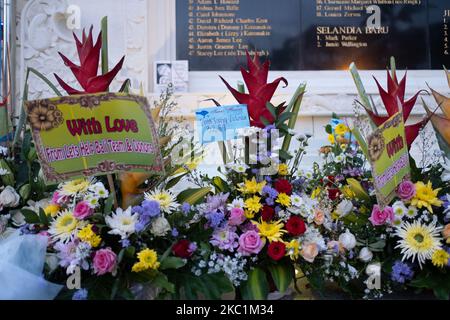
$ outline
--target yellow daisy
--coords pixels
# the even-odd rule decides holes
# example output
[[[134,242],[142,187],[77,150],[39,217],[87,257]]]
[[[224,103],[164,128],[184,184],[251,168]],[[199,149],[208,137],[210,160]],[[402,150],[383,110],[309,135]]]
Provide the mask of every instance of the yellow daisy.
[[[334,135],[330,134],[328,136],[328,140],[331,144],[335,144],[336,140]]]
[[[245,205],[244,206],[249,215],[258,213],[262,208],[262,206],[261,201],[260,203],[261,198],[257,196],[253,196],[245,201]]]
[[[59,213],[60,207],[58,205],[54,204],[49,204],[44,210],[45,214],[48,216],[54,217]]]
[[[159,268],[160,264],[158,260],[157,254],[155,250],[151,250],[147,248],[141,251],[137,254],[139,261],[133,265],[132,270],[132,272],[140,272],[148,270],[155,270]]]
[[[291,204],[291,197],[284,193],[280,193],[277,198],[276,201],[278,203],[282,205],[282,206],[289,207]]]
[[[254,222],[258,229],[261,238],[266,239],[270,242],[282,242],[282,238],[283,234],[287,232],[286,230],[283,230],[284,225],[282,221],[280,220],[272,223],[261,220],[260,224],[259,222]]]
[[[433,265],[437,267],[442,268],[448,264],[450,258],[450,254],[445,251],[446,250],[441,249],[436,251],[435,251],[432,257],[432,261]]]
[[[96,182],[92,179],[86,179],[82,178],[84,179],[78,179],[62,183],[60,186],[60,191],[61,195],[68,196],[75,196],[79,195],[86,194],[90,186],[94,184]]]
[[[282,176],[285,176],[289,174],[289,168],[287,164],[281,163],[283,164],[279,164],[278,170],[278,174]]]
[[[254,179],[250,180],[245,179],[243,184],[238,190],[242,192],[244,194],[262,194],[262,190],[266,184],[266,181],[263,181],[258,183],[254,177],[252,178]]]
[[[98,247],[100,244],[102,240],[100,236],[94,233],[92,229],[93,225],[89,224],[78,232],[77,237],[82,241],[88,243],[94,248]]]
[[[294,239],[295,240],[292,240],[288,243],[286,243],[286,247],[287,255],[289,255],[292,260],[296,260],[298,257],[300,253],[299,247],[300,249],[300,244],[298,240]]]
[[[426,184],[422,182],[418,182],[415,184],[416,188],[416,193],[414,197],[411,201],[412,205],[420,209],[423,207],[427,208],[433,214],[433,210],[432,206],[440,207],[443,202],[438,198],[438,194],[441,189],[433,189],[431,181]]]

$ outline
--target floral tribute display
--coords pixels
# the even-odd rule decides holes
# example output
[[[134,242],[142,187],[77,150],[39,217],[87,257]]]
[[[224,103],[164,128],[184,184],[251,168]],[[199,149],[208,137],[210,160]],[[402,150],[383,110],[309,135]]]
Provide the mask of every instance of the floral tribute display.
[[[270,60],[247,54],[247,67],[240,70],[245,84],[236,89],[221,76],[225,86],[239,103],[247,106],[251,127],[239,128],[239,139],[219,143],[223,161],[215,175],[206,175],[198,166],[203,156],[203,148],[196,145],[191,131],[180,126],[174,116],[175,107],[170,88],[154,104],[151,114],[156,124],[164,166],[161,175],[125,172],[81,178],[50,186],[45,185],[30,128],[38,126],[44,130],[63,119],[51,109],[35,109],[26,126],[22,115],[13,141],[0,149],[0,267],[6,262],[23,271],[30,266],[18,264],[11,252],[35,252],[27,263],[34,264],[38,287],[33,292],[33,298],[78,300],[167,299],[298,299],[306,294],[299,284],[306,282],[314,298],[335,298],[372,299],[406,297],[419,294],[446,300],[450,298],[450,165],[448,151],[448,98],[432,90],[438,106],[426,106],[429,116],[415,124],[405,124],[405,158],[409,158],[410,173],[395,183],[395,198],[389,203],[379,203],[365,138],[399,112],[408,120],[421,92],[406,99],[406,75],[399,81],[395,69],[389,70],[386,89],[376,80],[384,111],[379,113],[357,80],[363,114],[348,120],[335,114],[324,129],[329,141],[319,149],[320,161],[307,168],[302,161],[313,137],[295,130],[306,85],[300,84],[289,102],[274,104],[276,90],[282,84],[289,85],[284,77],[269,82]],[[121,59],[113,69],[108,68],[106,24],[103,20],[102,31],[95,42],[92,29],[80,37],[74,36],[79,65],[59,54],[80,85],[80,89],[72,88],[56,74],[57,83],[71,96],[108,92],[125,61]],[[411,152],[429,119],[436,129],[436,137],[443,151],[433,161],[416,163]],[[18,299],[30,297],[17,283],[15,290],[0,289],[0,296]],[[36,70],[27,70],[43,80],[61,97],[58,88]],[[123,93],[131,92],[130,81],[126,79],[119,91]],[[191,146],[187,155],[181,155],[184,144]],[[439,106],[444,112],[444,116],[433,113]],[[24,101],[28,100],[26,83]]]

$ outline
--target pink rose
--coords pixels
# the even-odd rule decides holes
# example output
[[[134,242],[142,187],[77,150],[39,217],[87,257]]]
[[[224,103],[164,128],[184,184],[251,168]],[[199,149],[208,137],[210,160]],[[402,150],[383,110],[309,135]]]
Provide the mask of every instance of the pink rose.
[[[394,219],[394,212],[393,208],[388,206],[386,207],[382,210],[381,209],[377,204],[373,208],[371,216],[369,219],[373,226],[380,226],[393,221]]]
[[[410,200],[415,196],[416,192],[416,188],[414,184],[411,181],[407,180],[401,183],[398,188],[397,191],[398,196],[403,200]]]
[[[303,244],[301,252],[302,257],[307,261],[311,263],[313,263],[315,259],[319,252],[318,247],[316,243],[305,243],[307,244]]]
[[[248,256],[252,254],[258,254],[264,246],[264,242],[261,239],[257,231],[250,230],[242,234],[239,239],[239,245],[238,252],[239,252],[245,256]]]
[[[103,275],[110,272],[112,273],[115,271],[117,258],[116,254],[108,248],[106,249],[101,249],[96,252],[93,260],[94,268],[94,272],[98,275]]]
[[[233,226],[237,226],[242,224],[246,219],[244,212],[244,210],[240,208],[233,208],[231,211],[230,216],[228,221],[229,225]]]
[[[90,216],[94,213],[94,210],[89,206],[88,202],[84,201],[80,202],[76,205],[76,206],[73,213],[74,217],[80,220],[82,220]]]
[[[325,219],[325,215],[323,211],[319,209],[318,208],[315,212],[314,221],[317,225],[322,225],[324,223]]]

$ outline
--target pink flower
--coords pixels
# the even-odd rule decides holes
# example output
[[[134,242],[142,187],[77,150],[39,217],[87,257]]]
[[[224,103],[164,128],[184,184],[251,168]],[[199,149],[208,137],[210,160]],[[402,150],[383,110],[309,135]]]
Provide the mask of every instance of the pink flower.
[[[82,220],[90,216],[94,213],[94,210],[89,206],[88,202],[84,201],[83,201],[81,202],[80,202],[76,205],[73,213],[74,217],[80,220]]]
[[[319,252],[318,247],[316,243],[306,243],[304,244],[303,244],[301,252],[302,257],[307,261],[311,263],[313,263],[315,259]]]
[[[371,216],[369,219],[374,226],[380,226],[393,221],[394,219],[394,212],[393,208],[388,206],[386,207],[382,210],[381,209],[377,204],[373,208]]]
[[[257,231],[250,230],[242,234],[239,239],[239,245],[238,252],[239,252],[245,256],[248,256],[252,254],[257,254],[261,251],[264,246],[264,242],[261,239]]]
[[[414,197],[416,193],[416,189],[415,184],[408,180],[404,180],[399,186],[397,190],[397,193],[399,197],[403,200],[410,200]]]
[[[68,197],[60,194],[59,192],[55,191],[52,197],[52,204],[62,205],[63,204],[67,202],[68,202]]]
[[[108,248],[106,249],[101,249],[96,252],[93,260],[94,268],[94,272],[98,275],[103,275],[110,272],[112,273],[115,271],[116,267],[116,263],[117,257],[115,253]]]
[[[244,210],[240,208],[233,208],[231,211],[230,216],[228,221],[229,225],[233,226],[237,226],[242,224],[246,219],[244,212]]]

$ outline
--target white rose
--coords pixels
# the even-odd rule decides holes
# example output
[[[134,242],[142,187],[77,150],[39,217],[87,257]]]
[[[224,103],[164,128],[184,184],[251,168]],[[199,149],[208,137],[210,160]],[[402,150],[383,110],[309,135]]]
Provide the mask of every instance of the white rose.
[[[363,248],[362,248],[359,254],[359,257],[358,257],[361,261],[366,262],[366,263],[371,261],[373,257],[373,254],[369,248],[365,247]]]
[[[20,197],[19,195],[14,188],[10,186],[6,186],[4,190],[0,193],[0,204],[5,207],[9,207],[13,208],[17,206],[18,205],[20,201]]]
[[[342,218],[346,216],[352,211],[354,207],[352,202],[346,199],[343,199],[336,208],[336,213],[340,216],[338,217]]]
[[[345,230],[347,231],[339,236],[339,240],[344,248],[348,250],[352,250],[356,245],[356,239],[354,235],[348,230]]]
[[[369,264],[366,268],[366,274],[370,276],[380,276],[381,274],[381,265],[378,263],[371,263],[373,264]]]
[[[168,231],[172,230],[171,229],[170,225],[166,218],[162,217],[159,217],[152,222],[151,231],[155,236],[159,236],[161,237],[166,235]]]

